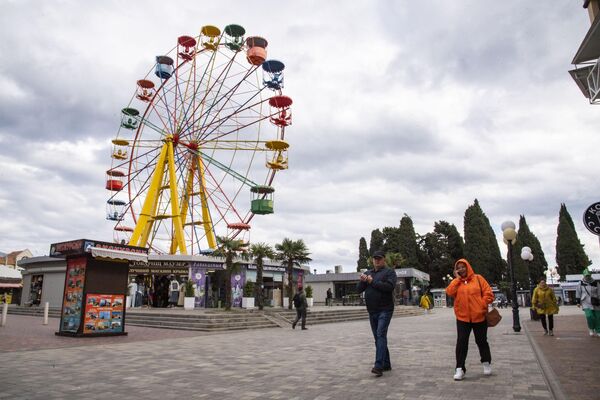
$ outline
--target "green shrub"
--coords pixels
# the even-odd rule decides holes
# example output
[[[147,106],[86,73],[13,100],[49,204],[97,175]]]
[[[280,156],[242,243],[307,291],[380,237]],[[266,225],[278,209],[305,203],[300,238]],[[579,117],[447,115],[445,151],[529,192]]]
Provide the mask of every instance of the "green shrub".
[[[184,296],[187,297],[195,297],[195,293],[194,282],[190,279],[188,279],[185,284],[184,288],[185,288],[184,292]]]
[[[313,290],[311,286],[309,284],[306,288],[305,293],[306,291],[306,297],[308,298],[312,298],[313,296]]]
[[[250,281],[247,281],[244,286],[243,291],[243,296],[246,297],[254,297],[254,282]]]

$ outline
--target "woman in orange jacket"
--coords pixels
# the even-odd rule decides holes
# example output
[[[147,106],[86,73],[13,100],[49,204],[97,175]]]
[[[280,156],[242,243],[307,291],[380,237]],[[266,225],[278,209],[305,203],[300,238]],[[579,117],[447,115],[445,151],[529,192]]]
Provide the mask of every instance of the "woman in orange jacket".
[[[467,355],[470,332],[473,330],[483,366],[483,375],[491,375],[491,355],[489,345],[487,341],[487,329],[486,314],[489,306],[494,300],[494,295],[487,281],[480,275],[474,273],[472,267],[466,259],[460,259],[455,262],[454,271],[455,277],[446,289],[448,295],[454,298],[454,310],[457,322],[456,365],[455,380],[462,380],[466,372],[465,363]]]

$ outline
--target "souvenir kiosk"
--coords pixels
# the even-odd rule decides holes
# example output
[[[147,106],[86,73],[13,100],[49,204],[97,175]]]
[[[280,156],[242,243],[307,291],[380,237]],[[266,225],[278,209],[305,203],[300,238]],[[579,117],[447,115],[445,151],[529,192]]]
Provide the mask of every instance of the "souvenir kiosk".
[[[147,261],[148,249],[144,248],[84,239],[52,244],[50,248],[50,256],[66,257],[67,265],[59,330],[55,335],[70,336],[99,336],[126,335],[125,329],[125,300],[127,292],[129,261]]]

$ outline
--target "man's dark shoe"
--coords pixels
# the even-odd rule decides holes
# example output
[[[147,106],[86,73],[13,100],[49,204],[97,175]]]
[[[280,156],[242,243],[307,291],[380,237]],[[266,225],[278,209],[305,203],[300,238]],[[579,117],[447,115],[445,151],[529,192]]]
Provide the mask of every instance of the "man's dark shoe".
[[[370,371],[377,377],[381,377],[383,374],[383,369],[375,367]]]
[[[388,367],[384,367],[383,370],[384,371],[391,371],[392,369],[392,367],[390,366],[386,366]]]
[[[307,330],[309,328],[304,327],[300,328],[303,330]]]
[[[295,321],[293,324],[292,322],[292,329],[295,329],[296,325]]]

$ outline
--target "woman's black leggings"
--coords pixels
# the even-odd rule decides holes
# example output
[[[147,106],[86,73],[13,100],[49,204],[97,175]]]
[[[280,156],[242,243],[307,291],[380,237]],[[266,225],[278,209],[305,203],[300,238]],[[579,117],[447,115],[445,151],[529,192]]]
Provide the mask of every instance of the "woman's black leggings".
[[[548,315],[548,320],[549,326],[547,326],[546,319],[546,315],[544,314],[540,314],[540,320],[544,330],[548,331],[548,330],[552,331],[553,329],[554,324],[553,323],[553,315],[551,314]]]
[[[491,362],[491,354],[489,345],[487,341],[487,324],[485,320],[478,323],[470,323],[457,320],[457,329],[456,358],[456,368],[461,368],[466,372],[465,363],[468,351],[469,338],[471,330],[474,332],[475,340],[479,350],[481,362]]]

